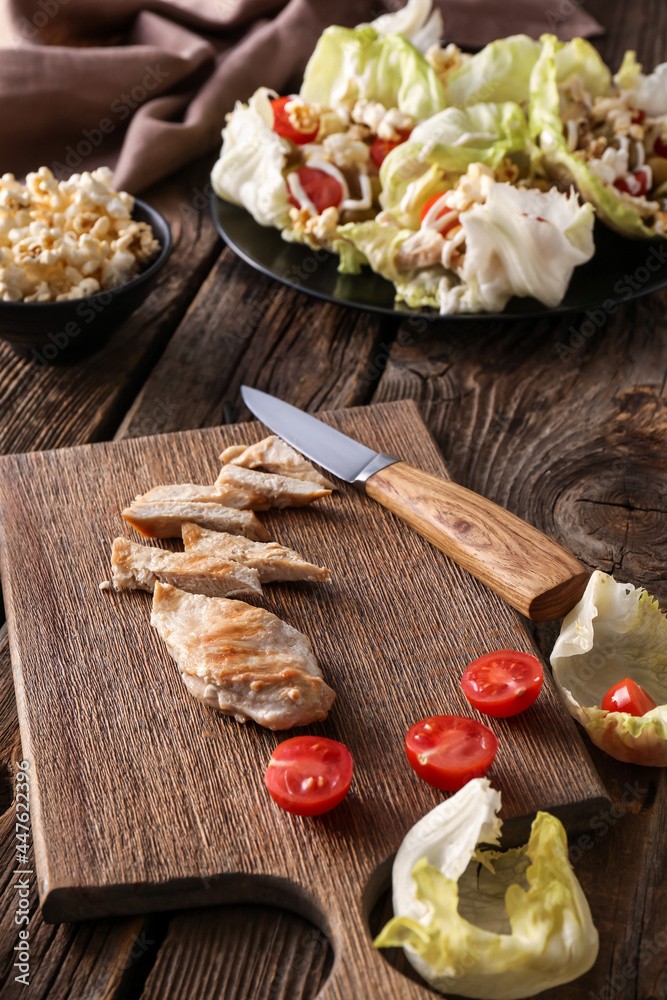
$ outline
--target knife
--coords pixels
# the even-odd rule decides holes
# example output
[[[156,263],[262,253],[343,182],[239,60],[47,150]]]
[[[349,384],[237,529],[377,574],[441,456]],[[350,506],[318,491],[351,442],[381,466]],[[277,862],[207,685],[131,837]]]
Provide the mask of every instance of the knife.
[[[248,409],[264,424],[305,456],[383,505],[520,612],[534,620],[548,620],[564,617],[582,597],[590,573],[574,556],[535,527],[480,495],[446,479],[411,466],[400,459],[367,447],[301,410],[269,394],[244,385],[241,394]]]

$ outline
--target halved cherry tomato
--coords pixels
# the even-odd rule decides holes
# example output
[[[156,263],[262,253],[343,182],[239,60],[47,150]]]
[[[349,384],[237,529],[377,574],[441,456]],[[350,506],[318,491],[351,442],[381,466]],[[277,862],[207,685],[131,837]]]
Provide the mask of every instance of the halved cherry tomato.
[[[654,142],[654,154],[663,158],[667,158],[667,141],[663,140],[659,135]]]
[[[379,169],[384,160],[389,153],[407,140],[411,134],[411,130],[399,130],[400,139],[396,140],[392,140],[384,139],[378,136],[375,139],[371,147],[371,158]]]
[[[292,100],[290,96],[278,98],[270,101],[274,116],[273,129],[277,134],[294,142],[300,145],[312,142],[315,138],[319,129],[319,125],[313,130],[307,132],[297,129],[292,123],[286,110],[286,104]]]
[[[605,695],[601,704],[602,709],[611,712],[621,712],[636,716],[642,716],[657,706],[645,690],[630,678],[625,678],[610,688]]]
[[[617,178],[614,182],[614,185],[618,190],[632,195],[636,197],[642,196],[646,194],[648,189],[648,171],[644,168],[640,168],[624,177]]]
[[[497,738],[489,728],[474,719],[445,715],[423,719],[411,727],[406,735],[405,746],[410,765],[425,782],[442,790],[457,791],[473,778],[484,776],[490,768],[498,748]]]
[[[295,171],[305,193],[320,214],[328,207],[337,207],[343,199],[343,188],[337,179],[324,171],[313,167],[304,166]],[[291,204],[298,208],[302,207],[297,199],[290,193],[289,200]]]
[[[422,208],[420,218],[420,224],[422,224],[427,214],[431,208],[442,196],[445,192],[440,192],[430,197]],[[457,213],[440,231],[443,236],[452,228],[459,224],[458,215]],[[443,206],[436,216],[436,219],[439,219],[452,211],[448,206]]]
[[[543,667],[536,657],[526,653],[512,650],[500,650],[485,654],[471,663],[463,673],[461,683],[464,694],[475,708],[491,717],[504,718],[518,714],[530,706],[538,696],[543,682]]]
[[[342,801],[349,789],[353,771],[353,759],[347,747],[336,741],[323,737],[299,736],[280,743],[274,750],[265,775],[266,786],[272,798],[281,809],[297,815],[310,816],[322,814],[332,809]]]

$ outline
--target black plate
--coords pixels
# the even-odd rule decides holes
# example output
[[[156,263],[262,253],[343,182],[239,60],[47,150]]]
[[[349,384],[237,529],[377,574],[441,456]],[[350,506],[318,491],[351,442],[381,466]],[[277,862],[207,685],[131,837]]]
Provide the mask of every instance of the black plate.
[[[596,252],[591,261],[575,270],[565,298],[557,308],[549,309],[532,298],[512,298],[503,312],[478,314],[458,313],[441,317],[436,311],[411,309],[394,301],[395,291],[391,283],[366,267],[360,275],[340,275],[337,270],[339,257],[321,250],[314,251],[302,244],[286,243],[277,229],[258,225],[245,209],[226,202],[211,194],[211,207],[213,218],[219,233],[236,254],[257,270],[296,289],[334,303],[396,316],[403,314],[419,316],[430,320],[511,319],[539,318],[550,315],[597,309],[609,314],[621,303],[667,286],[667,240],[643,241],[625,238],[596,221],[594,232]]]

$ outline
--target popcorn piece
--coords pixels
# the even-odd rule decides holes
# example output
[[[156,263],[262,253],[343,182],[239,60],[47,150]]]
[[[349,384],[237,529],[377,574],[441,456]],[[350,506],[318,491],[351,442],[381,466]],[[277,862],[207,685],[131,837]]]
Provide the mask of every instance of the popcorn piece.
[[[112,171],[105,167],[73,176],[60,183],[46,166],[37,171],[29,173],[23,185],[10,172],[0,177],[0,299],[6,301],[59,301],[81,297],[125,283],[156,255],[160,247],[149,225],[132,220],[134,197],[114,189]]]
[[[321,156],[340,168],[349,167],[367,163],[370,157],[370,149],[368,145],[356,138],[350,138],[350,132],[345,133],[338,133],[327,136],[324,141],[321,148]]]

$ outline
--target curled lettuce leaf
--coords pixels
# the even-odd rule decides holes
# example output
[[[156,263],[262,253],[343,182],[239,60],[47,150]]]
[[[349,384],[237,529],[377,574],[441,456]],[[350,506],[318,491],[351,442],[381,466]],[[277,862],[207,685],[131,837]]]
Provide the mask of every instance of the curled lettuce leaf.
[[[400,34],[407,38],[414,46],[424,53],[433,45],[438,44],[443,32],[442,16],[440,10],[433,8],[432,0],[408,0],[405,6],[394,12],[381,15],[369,24],[382,37],[392,34]],[[357,25],[358,29],[368,25]]]
[[[312,103],[319,103],[335,109],[343,105],[349,106],[359,98],[380,102],[387,108],[395,107],[419,121],[430,117],[445,106],[442,84],[437,75],[417,47],[401,34],[382,34],[372,24],[354,29],[332,26],[323,32],[307,65],[300,93],[303,99]]]
[[[290,148],[289,143],[272,130],[273,114],[269,101],[272,92],[260,87],[252,97],[247,105],[237,104],[222,134],[223,140],[220,156],[213,167],[211,178],[213,188],[218,196],[225,200],[244,207],[260,225],[284,227],[290,224],[288,193],[283,174]]]
[[[667,618],[661,612],[657,603],[644,589],[617,582],[609,575],[596,570],[592,575],[582,599],[565,619],[551,657],[554,678],[570,714],[582,724],[593,742],[618,760],[652,766],[667,766]],[[625,677],[630,677],[646,690],[659,707],[640,717],[602,710],[600,706],[606,691]]]
[[[393,866],[393,900],[395,916],[375,940],[376,947],[402,946],[413,967],[437,989],[483,1000],[512,1000],[527,997],[579,977],[593,965],[598,952],[598,938],[587,901],[569,863],[566,834],[558,818],[540,811],[532,824],[529,842],[523,848],[502,852],[479,847],[479,843],[498,844],[501,823],[496,814],[500,807],[500,796],[485,778],[472,781],[421,819],[409,832],[399,850]]]
[[[542,35],[541,40],[543,51],[546,47],[554,58],[556,70],[556,79],[559,84],[574,76],[578,76],[588,94],[593,98],[605,95],[610,91],[611,75],[610,71],[592,44],[583,38],[575,38],[568,42],[560,42],[555,35]]]
[[[540,43],[524,35],[515,35],[490,43],[448,76],[445,94],[447,105],[465,107],[482,102],[500,102],[511,101],[519,103],[528,100],[530,75],[541,51]]]
[[[547,306],[554,307],[563,299],[575,267],[589,260],[594,254],[593,229],[593,211],[590,205],[580,205],[574,194],[568,196],[554,190],[518,189],[509,184],[491,183],[485,203],[476,204],[458,217],[466,235],[463,265],[458,272],[462,284],[446,290],[441,301],[442,312],[501,311],[513,295],[534,297]]]
[[[644,224],[640,212],[629,196],[624,196],[592,172],[586,163],[568,151],[560,115],[560,100],[558,88],[557,55],[564,50],[553,36],[544,36],[543,50],[531,74],[530,122],[532,134],[539,139],[544,167],[549,177],[562,188],[574,184],[584,200],[594,206],[597,214],[607,225],[625,235],[640,238],[650,238],[655,236],[653,230]],[[573,62],[568,59],[567,66],[571,76]],[[591,60],[591,76],[595,78],[595,71]],[[602,86],[602,78],[597,83]]]
[[[515,103],[507,101],[501,104],[485,103],[466,108],[449,107],[416,126],[408,141],[395,148],[384,160],[380,172],[382,191],[380,200],[383,208],[391,213],[401,224],[415,229],[419,227],[421,209],[430,196],[452,187],[456,178],[466,173],[470,163],[480,162],[494,169],[505,157],[529,149],[530,143],[527,121],[521,108]]]

